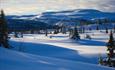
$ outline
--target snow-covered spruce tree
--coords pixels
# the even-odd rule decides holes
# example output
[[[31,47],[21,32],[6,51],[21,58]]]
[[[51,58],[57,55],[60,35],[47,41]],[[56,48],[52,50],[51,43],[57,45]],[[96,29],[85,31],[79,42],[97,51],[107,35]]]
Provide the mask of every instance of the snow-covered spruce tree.
[[[14,37],[17,38],[18,38],[18,32],[14,32]]]
[[[115,41],[114,40],[112,31],[111,31],[109,40],[107,44],[107,50],[110,52],[108,53],[110,58],[114,56],[115,44],[114,43]]]
[[[103,59],[101,55],[99,55],[99,64],[102,65],[103,65]]]
[[[96,29],[97,30],[99,30],[99,26],[97,24]]]
[[[115,57],[115,51],[114,53],[115,49],[115,42],[112,31],[111,31],[109,40],[107,44],[108,55],[107,59],[108,57],[107,63],[110,67],[111,66],[115,67],[115,59],[114,61]]]
[[[71,39],[75,39],[79,40],[80,39],[80,35],[79,35],[77,27],[75,27],[73,31],[71,32],[73,32],[71,38]]]
[[[66,26],[64,24],[61,28],[61,32],[64,34],[66,34]]]
[[[1,9],[0,16],[0,45],[1,45],[6,48],[9,48],[8,39],[8,30],[7,23],[5,17],[4,11],[2,10]]]
[[[106,33],[108,33],[108,28],[106,26]]]
[[[21,37],[22,39],[23,37],[23,32],[20,33]]]
[[[48,36],[48,31],[46,27],[45,32],[45,36]]]
[[[85,27],[82,28],[82,33],[85,33]]]
[[[55,31],[54,29],[54,34],[58,34],[59,32],[60,27],[57,25],[54,26]]]

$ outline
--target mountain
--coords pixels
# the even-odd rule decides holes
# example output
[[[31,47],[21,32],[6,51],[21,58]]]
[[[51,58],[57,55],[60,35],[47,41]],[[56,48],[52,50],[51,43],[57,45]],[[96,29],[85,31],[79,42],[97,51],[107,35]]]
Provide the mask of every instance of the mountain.
[[[73,21],[81,19],[90,20],[100,18],[108,18],[110,20],[115,20],[115,13],[102,12],[97,10],[89,9],[81,9],[77,10],[69,11],[55,12],[47,12],[43,13],[41,17],[37,19],[43,19],[56,20],[60,20],[65,21],[63,20],[68,21],[66,20],[70,21],[73,20]]]
[[[111,21],[115,21],[115,12],[103,12],[98,10],[92,9],[78,9],[74,10],[65,11],[51,12],[43,12],[42,14],[36,15],[29,15],[15,16],[7,16],[7,18],[14,19],[19,19],[30,20],[34,20],[44,22],[52,25],[53,24],[63,23],[67,24],[65,23],[70,24],[74,24],[80,20],[88,21],[92,21],[92,19],[104,19],[105,18]]]

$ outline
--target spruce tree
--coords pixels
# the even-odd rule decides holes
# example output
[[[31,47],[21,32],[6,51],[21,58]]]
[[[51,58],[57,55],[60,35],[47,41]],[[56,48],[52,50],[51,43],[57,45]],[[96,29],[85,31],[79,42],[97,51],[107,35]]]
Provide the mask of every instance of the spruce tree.
[[[108,57],[107,63],[106,64],[110,66],[115,67],[115,59],[114,61],[115,57],[115,51],[114,53],[115,47],[115,41],[114,40],[112,31],[111,31],[109,40],[107,44],[107,50],[109,51],[108,54],[107,59]]]
[[[17,38],[18,38],[18,32],[14,32],[14,37]]]
[[[45,29],[45,36],[48,36],[48,31],[49,30]]]
[[[0,18],[0,45],[1,45],[6,48],[9,48],[8,41],[8,30],[7,23],[5,17],[4,11],[2,10],[1,9]]]
[[[76,40],[80,39],[79,32],[78,34],[78,29],[75,27],[73,31],[71,39],[78,39]]]
[[[83,33],[85,33],[85,27],[83,27],[82,30]]]
[[[101,55],[99,55],[99,64],[102,65],[103,65],[103,59]]]
[[[99,30],[99,26],[97,24],[96,30]]]
[[[107,50],[109,51],[108,56],[110,58],[114,57],[115,44],[114,43],[115,41],[114,40],[112,31],[111,31],[109,40],[107,44]]]
[[[106,33],[108,33],[108,28],[106,26]]]

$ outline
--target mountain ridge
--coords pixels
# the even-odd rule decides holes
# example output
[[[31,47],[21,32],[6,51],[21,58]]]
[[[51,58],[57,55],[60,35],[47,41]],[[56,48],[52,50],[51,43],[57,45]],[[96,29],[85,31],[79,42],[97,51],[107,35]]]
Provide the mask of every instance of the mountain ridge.
[[[84,19],[85,20],[92,21],[92,19],[107,19],[111,21],[115,21],[115,12],[103,12],[98,10],[92,9],[75,9],[77,10],[73,10],[61,11],[47,12],[40,13],[42,14],[34,15],[25,15],[15,16],[17,15],[11,16],[5,16],[9,19],[17,19],[28,20],[32,20],[44,22],[50,24],[55,24],[61,21],[64,22],[68,22],[69,20],[69,23],[73,23],[73,20],[75,24],[77,21],[78,20]]]

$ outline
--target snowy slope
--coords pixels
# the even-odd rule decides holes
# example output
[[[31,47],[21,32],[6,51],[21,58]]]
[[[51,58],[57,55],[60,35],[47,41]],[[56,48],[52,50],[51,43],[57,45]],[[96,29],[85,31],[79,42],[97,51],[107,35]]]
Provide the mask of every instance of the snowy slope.
[[[62,33],[56,34],[48,34],[47,38],[44,34],[24,34],[24,38],[13,38],[13,36],[10,40],[10,44],[13,46],[12,50],[5,49],[1,47],[0,48],[0,70],[33,70],[31,69],[36,70],[86,70],[84,69],[91,70],[115,70],[115,68],[111,68],[98,65],[98,59],[100,54],[104,57],[105,57],[107,52],[106,43],[108,41],[109,37],[110,29],[108,34],[105,33],[105,30],[93,30],[91,31],[87,30],[84,34],[80,34],[81,38],[82,39],[78,41],[69,39],[68,33],[66,34],[60,34]],[[86,34],[88,34],[90,35],[92,39],[86,39]],[[115,32],[114,34],[114,39],[115,37]]]
[[[76,62],[66,60],[58,59],[51,58],[42,56],[29,54],[15,51],[10,50],[6,49],[0,47],[0,70],[86,70],[84,69],[91,70],[114,70],[114,68],[104,67],[97,65],[88,64],[79,62],[76,61]]]
[[[93,31],[89,31],[88,33],[88,31],[84,34],[80,34],[81,36],[81,40],[77,41],[69,39],[68,34],[64,35],[65,34],[51,34],[47,36],[49,37],[47,37],[43,34],[26,34],[25,33],[24,38],[13,38],[11,39],[11,43],[14,48],[13,49],[29,53],[43,56],[51,57],[56,58],[69,60],[76,61],[86,62],[87,63],[98,64],[98,60],[100,53],[104,58],[106,54],[107,53],[106,48],[107,50],[106,45],[107,40],[108,42],[109,34],[106,34],[105,31],[100,31],[102,32],[94,30]],[[88,34],[93,38],[90,40],[85,38],[86,34]]]

